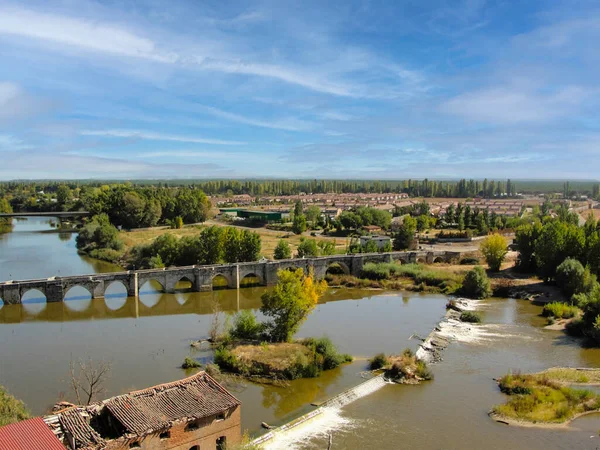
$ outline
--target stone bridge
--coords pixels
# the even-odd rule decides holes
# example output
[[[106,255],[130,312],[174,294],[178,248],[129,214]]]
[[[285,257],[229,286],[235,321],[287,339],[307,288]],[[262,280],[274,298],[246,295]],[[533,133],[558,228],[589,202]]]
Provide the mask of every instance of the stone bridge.
[[[125,287],[128,296],[135,297],[139,295],[140,289],[146,282],[153,281],[160,283],[163,291],[169,293],[175,292],[176,286],[181,280],[191,283],[191,290],[196,292],[212,290],[217,278],[230,289],[240,288],[245,278],[250,277],[262,285],[274,285],[277,281],[277,271],[281,270],[302,268],[305,272],[312,270],[317,278],[324,278],[331,267],[335,266],[344,273],[359,276],[364,264],[371,262],[427,263],[448,262],[459,259],[460,252],[445,252],[397,252],[330,256],[314,258],[264,261],[230,264],[178,267],[76,276],[56,277],[36,280],[8,281],[0,283],[0,298],[7,304],[17,304],[21,302],[25,293],[35,289],[45,296],[47,302],[62,302],[71,288],[78,286],[87,290],[93,298],[102,298],[111,283],[120,283]]]

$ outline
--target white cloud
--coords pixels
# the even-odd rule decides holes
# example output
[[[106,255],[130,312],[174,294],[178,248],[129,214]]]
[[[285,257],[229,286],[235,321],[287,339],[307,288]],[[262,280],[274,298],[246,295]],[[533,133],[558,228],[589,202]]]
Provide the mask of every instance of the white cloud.
[[[107,130],[84,130],[80,132],[81,135],[88,136],[99,136],[123,138],[129,138],[160,141],[169,141],[193,143],[220,145],[242,145],[247,144],[244,142],[195,137],[178,135],[173,135],[157,133],[149,131],[116,129],[109,129]]]
[[[585,98],[585,92],[580,88],[570,85],[550,94],[544,94],[517,88],[505,87],[482,90],[462,94],[442,104],[440,110],[445,113],[463,117],[469,120],[484,122],[504,124],[514,124],[522,122],[542,122],[569,114],[580,105]]]
[[[214,107],[206,106],[198,106],[199,109],[213,116],[236,122],[254,126],[274,129],[278,129],[290,131],[304,131],[313,128],[314,125],[308,122],[301,120],[292,118],[270,121],[260,120],[229,112]]]
[[[86,20],[36,12],[23,9],[0,8],[0,33],[21,36],[49,41],[65,45],[101,52],[126,56],[143,58],[165,63],[174,63],[177,59],[177,55],[158,51],[155,44],[152,40],[138,36],[117,26],[101,24]]]

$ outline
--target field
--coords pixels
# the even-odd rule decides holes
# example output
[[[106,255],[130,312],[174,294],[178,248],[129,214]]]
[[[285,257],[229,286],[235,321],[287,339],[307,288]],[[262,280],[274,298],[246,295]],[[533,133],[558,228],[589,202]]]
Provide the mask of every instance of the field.
[[[210,221],[205,225],[194,225],[186,226],[181,229],[172,229],[165,227],[159,227],[148,229],[133,230],[128,232],[123,231],[119,234],[125,245],[127,251],[137,245],[150,243],[160,235],[166,233],[172,234],[179,237],[196,235],[204,228],[208,225],[227,226],[227,225],[214,221]],[[312,237],[307,233],[303,236],[299,236],[294,234],[262,228],[246,228],[259,234],[262,242],[262,249],[261,254],[267,258],[272,259],[274,250],[279,240],[283,238],[290,244],[294,255],[302,237],[315,239],[318,241],[331,241],[333,238],[320,236]],[[345,253],[346,247],[346,241],[343,237],[336,240],[336,253]]]

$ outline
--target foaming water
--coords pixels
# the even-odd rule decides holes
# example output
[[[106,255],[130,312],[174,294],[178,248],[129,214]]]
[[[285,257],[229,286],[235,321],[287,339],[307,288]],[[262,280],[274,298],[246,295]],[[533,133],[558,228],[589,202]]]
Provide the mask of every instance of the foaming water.
[[[340,408],[330,407],[323,407],[321,413],[297,426],[279,433],[275,433],[272,439],[262,444],[262,448],[269,450],[281,450],[286,449],[290,450],[299,449],[310,447],[309,443],[312,439],[319,438],[327,438],[329,434],[335,433],[336,436],[352,431],[357,425],[357,421],[343,416]]]
[[[308,441],[329,435],[334,431],[338,434],[352,429],[355,422],[342,416],[341,409],[345,406],[380,389],[387,384],[383,376],[379,375],[359,385],[347,390],[327,401],[319,408],[297,419],[293,422],[271,432],[255,441],[260,444],[266,449],[285,449],[306,448]]]

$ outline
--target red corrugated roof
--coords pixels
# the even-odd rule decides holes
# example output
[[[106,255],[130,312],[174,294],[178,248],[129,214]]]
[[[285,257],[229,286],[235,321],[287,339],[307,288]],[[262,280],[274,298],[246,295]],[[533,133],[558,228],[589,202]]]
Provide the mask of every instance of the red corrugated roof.
[[[0,427],[0,450],[66,450],[63,445],[40,417]]]

